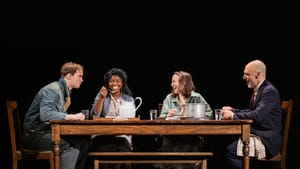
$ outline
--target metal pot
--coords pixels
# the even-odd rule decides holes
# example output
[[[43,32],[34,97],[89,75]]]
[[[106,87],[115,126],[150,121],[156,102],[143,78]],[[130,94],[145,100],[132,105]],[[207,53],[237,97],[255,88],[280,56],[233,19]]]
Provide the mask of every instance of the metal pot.
[[[205,110],[206,110],[206,106],[208,106],[204,103],[186,103],[185,105],[184,116],[186,116],[202,119],[202,118],[204,119],[206,115]]]

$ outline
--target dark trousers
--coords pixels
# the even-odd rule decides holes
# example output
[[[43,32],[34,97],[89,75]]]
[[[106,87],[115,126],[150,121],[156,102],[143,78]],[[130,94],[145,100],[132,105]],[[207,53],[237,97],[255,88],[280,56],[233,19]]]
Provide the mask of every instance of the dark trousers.
[[[89,148],[89,136],[61,136],[60,144],[61,162],[61,167],[64,168],[73,169],[75,166],[75,169],[87,169],[86,165],[87,155]],[[53,148],[53,144],[51,140],[52,138],[51,131],[42,131],[44,132],[28,133],[24,133],[24,148],[43,150],[52,150]]]
[[[237,144],[238,140],[237,140],[233,142],[226,147],[227,152],[226,153],[226,158],[227,164],[229,169],[242,169],[243,167],[243,157],[237,156]]]
[[[173,135],[171,136],[163,136],[162,145],[162,151],[167,152],[199,152],[208,150],[209,148],[205,142],[203,137],[197,136]],[[194,164],[160,164],[158,165],[154,165],[155,167],[159,167],[165,169],[192,169],[200,167]]]
[[[130,146],[129,142],[124,138],[113,136],[103,135],[101,136],[97,136],[92,139],[91,143],[91,147],[90,147],[92,151],[105,152],[128,152],[132,151],[131,144]],[[99,166],[100,169],[121,169],[125,168],[125,165],[123,164],[104,164]],[[93,162],[89,165],[93,166]]]
[[[73,145],[73,148],[75,148],[79,150],[79,154],[77,160],[75,169],[84,169],[88,168],[87,157],[87,156],[89,149],[90,136],[65,136],[65,138],[64,139],[72,145]]]

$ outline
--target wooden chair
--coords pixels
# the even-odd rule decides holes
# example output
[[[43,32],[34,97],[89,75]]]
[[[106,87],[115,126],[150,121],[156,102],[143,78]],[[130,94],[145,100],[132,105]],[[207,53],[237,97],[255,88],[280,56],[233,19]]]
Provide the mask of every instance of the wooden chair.
[[[283,111],[284,115],[283,116],[283,140],[282,145],[281,152],[275,156],[269,159],[261,159],[255,162],[262,163],[266,163],[275,164],[276,166],[277,167],[281,169],[286,169],[286,157],[287,151],[288,137],[290,122],[293,104],[293,100],[291,99],[289,100],[285,100],[281,102],[281,107]]]
[[[157,116],[159,117],[160,116],[163,105],[163,103],[158,103],[158,112]]]
[[[34,150],[24,149],[23,144],[23,135],[18,107],[16,101],[6,100],[7,111],[8,115],[9,126],[11,143],[12,157],[12,169],[18,169],[18,162],[22,160],[49,160],[50,165],[50,169],[54,169],[54,155],[53,151],[40,150],[42,151]]]

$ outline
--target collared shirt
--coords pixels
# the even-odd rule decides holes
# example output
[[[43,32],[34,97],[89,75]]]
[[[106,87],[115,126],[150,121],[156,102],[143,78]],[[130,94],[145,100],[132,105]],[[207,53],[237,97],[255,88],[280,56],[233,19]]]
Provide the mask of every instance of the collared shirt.
[[[161,112],[160,117],[166,117],[168,113],[169,109],[176,109],[178,114],[180,111],[180,109],[179,96],[173,96],[173,94],[171,93],[167,95],[163,102],[163,106]],[[191,95],[188,99],[188,103],[190,103],[191,98],[195,98],[195,97],[199,98],[201,103],[203,103],[207,104],[206,109],[206,116],[211,117],[212,117],[212,110],[210,106],[202,96],[201,94],[193,91],[192,90]]]
[[[109,112],[106,114],[109,116],[119,116],[120,101],[120,97],[119,99],[115,99],[114,97],[110,96],[111,97],[111,101],[109,109]]]
[[[254,97],[253,95],[253,101],[255,101],[258,91],[259,88],[263,82],[262,80],[255,88],[253,88]]]

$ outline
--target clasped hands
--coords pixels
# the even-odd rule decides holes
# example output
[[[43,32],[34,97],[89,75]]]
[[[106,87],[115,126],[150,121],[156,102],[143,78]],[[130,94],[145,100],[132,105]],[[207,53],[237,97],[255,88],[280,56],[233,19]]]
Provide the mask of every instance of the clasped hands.
[[[221,110],[220,110],[222,114],[222,119],[227,120],[232,120],[233,118],[234,112],[234,108],[233,108],[230,106],[223,106]]]

